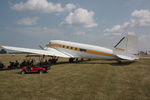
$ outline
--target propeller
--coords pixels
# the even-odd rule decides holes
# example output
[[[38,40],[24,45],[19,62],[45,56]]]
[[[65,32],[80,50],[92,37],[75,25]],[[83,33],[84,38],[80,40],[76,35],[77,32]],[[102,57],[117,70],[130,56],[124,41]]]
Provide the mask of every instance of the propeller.
[[[44,49],[40,44],[39,46],[43,51]]]

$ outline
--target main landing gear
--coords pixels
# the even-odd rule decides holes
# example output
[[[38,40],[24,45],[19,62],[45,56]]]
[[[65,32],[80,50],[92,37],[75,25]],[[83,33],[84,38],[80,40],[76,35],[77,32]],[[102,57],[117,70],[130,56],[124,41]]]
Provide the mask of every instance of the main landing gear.
[[[118,60],[118,63],[121,64],[122,63],[121,60]]]
[[[49,58],[49,62],[51,62],[51,64],[56,64],[57,60],[58,62],[58,57],[54,57],[54,55],[50,60]]]
[[[75,62],[83,61],[83,59],[82,57],[80,61],[78,58],[69,58],[69,61],[70,63]]]
[[[73,62],[75,58],[69,58],[69,62],[72,63]]]

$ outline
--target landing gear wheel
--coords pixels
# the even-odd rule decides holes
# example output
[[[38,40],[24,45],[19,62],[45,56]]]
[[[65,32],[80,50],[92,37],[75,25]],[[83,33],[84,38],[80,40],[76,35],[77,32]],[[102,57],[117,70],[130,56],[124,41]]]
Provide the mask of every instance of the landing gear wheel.
[[[69,58],[69,62],[72,63],[74,60],[74,58]]]
[[[122,63],[120,59],[118,62],[120,65]]]
[[[25,71],[21,71],[21,74],[26,74],[26,72]]]

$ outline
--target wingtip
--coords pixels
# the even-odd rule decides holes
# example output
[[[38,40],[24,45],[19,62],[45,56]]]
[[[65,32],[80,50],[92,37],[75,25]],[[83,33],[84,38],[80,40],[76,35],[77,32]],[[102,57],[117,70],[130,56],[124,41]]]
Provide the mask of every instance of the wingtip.
[[[0,48],[2,48],[4,47],[0,45]]]

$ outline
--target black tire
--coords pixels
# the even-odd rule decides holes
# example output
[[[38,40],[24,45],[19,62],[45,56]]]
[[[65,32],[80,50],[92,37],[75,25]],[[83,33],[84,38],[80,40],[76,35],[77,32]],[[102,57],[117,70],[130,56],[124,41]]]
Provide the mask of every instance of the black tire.
[[[27,73],[23,70],[22,72],[21,70],[21,74],[25,74]]]
[[[43,74],[43,70],[41,70],[40,69],[39,74]]]

